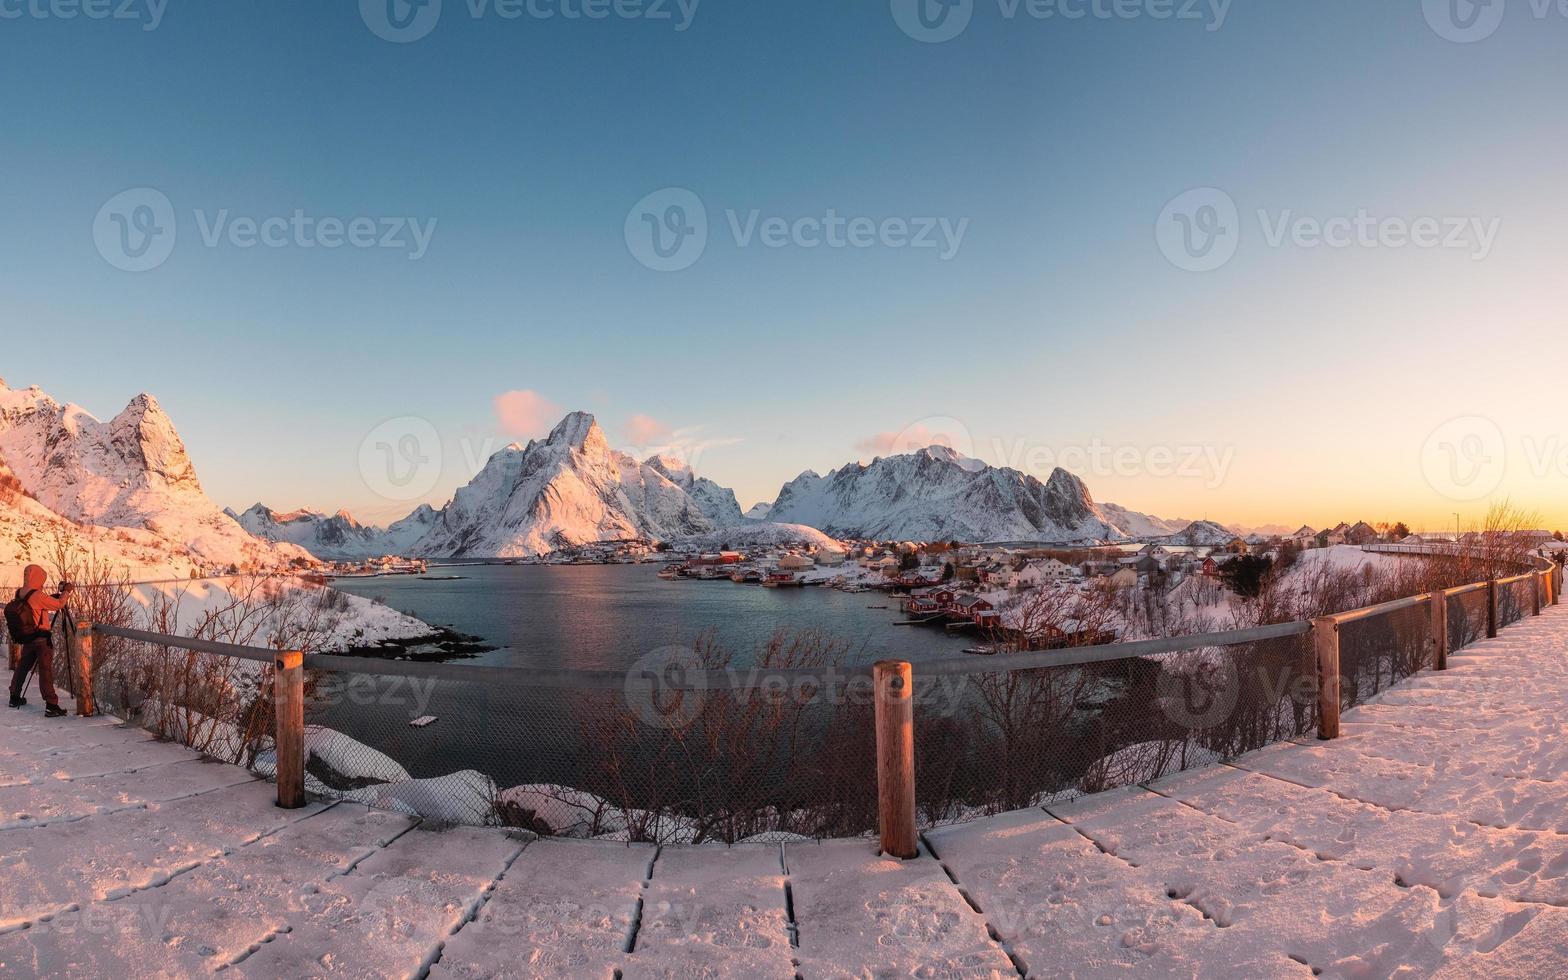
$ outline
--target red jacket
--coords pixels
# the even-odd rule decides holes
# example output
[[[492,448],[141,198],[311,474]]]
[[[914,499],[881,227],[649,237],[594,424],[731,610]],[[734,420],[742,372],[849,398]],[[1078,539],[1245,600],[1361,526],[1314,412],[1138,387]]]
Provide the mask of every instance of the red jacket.
[[[33,610],[35,622],[42,626],[53,624],[52,614],[64,608],[65,602],[48,594],[44,590],[47,580],[47,574],[42,567],[35,565],[28,565],[24,571],[24,583],[22,593],[32,589],[27,601]]]

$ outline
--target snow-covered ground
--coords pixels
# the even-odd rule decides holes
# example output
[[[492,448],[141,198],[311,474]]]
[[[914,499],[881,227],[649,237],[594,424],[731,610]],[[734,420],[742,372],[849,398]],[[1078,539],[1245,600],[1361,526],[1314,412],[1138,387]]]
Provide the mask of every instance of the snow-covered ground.
[[[278,811],[268,785],[106,719],[45,721],[35,709],[0,713],[0,976],[192,977],[229,969],[237,976],[411,976],[646,977],[1043,976],[1453,977],[1540,978],[1568,973],[1568,737],[1561,719],[1568,700],[1568,607],[1556,607],[1456,654],[1447,672],[1423,674],[1346,715],[1338,742],[1282,743],[1226,764],[1055,805],[931,831],[916,861],[885,860],[863,841],[699,848],[538,839],[478,827],[428,833],[408,814],[346,802]],[[331,756],[343,743],[318,731],[312,743]]]
[[[368,598],[332,590],[337,608],[324,615],[324,632],[311,652],[323,653],[361,646],[373,646],[387,640],[427,637],[436,631],[432,626]],[[244,577],[224,577],[198,580],[163,580],[130,586],[134,602],[142,614],[165,602],[172,603],[178,610],[178,626],[164,631],[186,636],[208,616],[217,615],[257,589],[257,580]],[[269,617],[254,617],[245,629],[254,636],[224,637],[231,642],[268,645],[271,636],[303,619],[305,615],[285,601],[282,612]],[[314,603],[324,587],[296,578],[284,577],[268,581],[301,597],[302,603]],[[293,620],[292,624],[274,621],[278,615]]]

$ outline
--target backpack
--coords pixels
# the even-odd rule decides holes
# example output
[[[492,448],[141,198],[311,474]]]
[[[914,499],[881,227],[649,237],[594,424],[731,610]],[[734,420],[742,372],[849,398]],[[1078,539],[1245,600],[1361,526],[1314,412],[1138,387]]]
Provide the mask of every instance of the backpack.
[[[35,590],[17,590],[15,598],[4,606],[4,615],[6,627],[13,643],[26,644],[48,634],[48,630],[40,629],[35,612],[28,600]]]

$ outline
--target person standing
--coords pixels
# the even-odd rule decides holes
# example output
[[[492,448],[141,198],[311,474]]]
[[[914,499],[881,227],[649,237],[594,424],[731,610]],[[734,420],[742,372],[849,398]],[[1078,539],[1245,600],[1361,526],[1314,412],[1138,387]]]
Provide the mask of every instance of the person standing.
[[[74,589],[68,582],[57,596],[50,596],[44,589],[47,579],[46,571],[38,565],[28,565],[25,570],[23,587],[17,591],[16,598],[25,602],[31,613],[32,631],[26,635],[12,637],[22,648],[21,660],[11,679],[9,707],[18,709],[27,703],[22,694],[29,673],[36,668],[39,676],[39,690],[45,700],[45,717],[61,717],[67,714],[59,704],[53,681],[53,630],[54,614],[66,607],[66,600]]]

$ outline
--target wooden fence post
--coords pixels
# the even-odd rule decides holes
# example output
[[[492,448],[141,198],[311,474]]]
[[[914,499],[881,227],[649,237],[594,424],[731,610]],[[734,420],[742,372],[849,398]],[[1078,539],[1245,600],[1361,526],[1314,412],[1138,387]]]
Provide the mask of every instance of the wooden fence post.
[[[1487,638],[1494,638],[1498,637],[1499,619],[1499,594],[1496,578],[1490,578],[1487,584],[1487,597],[1488,601],[1487,608],[1486,633]]]
[[[1446,670],[1450,642],[1448,626],[1447,597],[1445,591],[1439,590],[1431,594],[1431,631],[1433,647],[1432,669],[1437,671]]]
[[[285,808],[299,808],[305,806],[304,781],[304,687],[303,654],[297,650],[277,653],[275,664],[274,692],[275,698],[277,806]]]
[[[1340,649],[1339,624],[1335,617],[1329,616],[1313,620],[1313,636],[1317,662],[1318,698],[1319,715],[1318,736],[1322,741],[1338,738],[1340,725]]]
[[[94,695],[92,682],[93,674],[94,648],[93,624],[89,623],[78,624],[67,645],[73,658],[72,666],[74,671],[76,712],[79,717],[92,717],[95,713]]]
[[[905,860],[918,857],[918,838],[916,833],[912,670],[911,663],[900,661],[881,661],[874,664],[875,721],[880,839],[882,853]]]
[[[1541,615],[1542,597],[1541,593],[1542,587],[1542,575],[1538,573],[1531,576],[1532,596],[1532,610],[1531,615],[1537,617]]]

